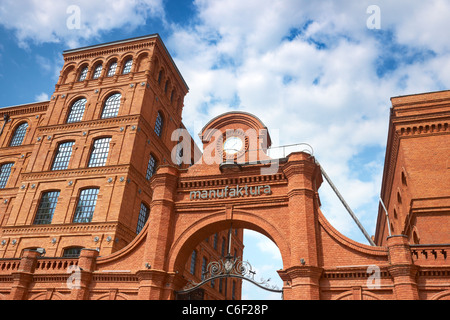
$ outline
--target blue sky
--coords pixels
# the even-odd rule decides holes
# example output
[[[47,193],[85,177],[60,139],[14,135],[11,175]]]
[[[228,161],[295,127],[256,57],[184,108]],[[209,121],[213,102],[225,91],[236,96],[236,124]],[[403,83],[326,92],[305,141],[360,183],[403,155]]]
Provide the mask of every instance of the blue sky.
[[[306,142],[313,146],[315,155],[369,233],[374,234],[383,167],[390,103],[390,98],[394,96],[450,89],[450,43],[447,34],[450,29],[450,2],[443,0],[354,1],[260,0],[181,1],[161,0],[79,0],[42,1],[32,0],[3,0],[0,5],[0,107],[46,100],[52,93],[63,62],[61,54],[63,50],[150,34],[159,33],[191,89],[185,100],[184,122],[195,137],[209,119],[229,110],[243,110],[257,115],[268,127],[276,145]],[[329,187],[325,183],[320,191],[324,215],[341,232],[355,241],[367,242]],[[277,275],[263,272],[282,268],[274,245],[256,234],[248,233],[246,247],[251,249],[246,257],[265,278],[276,280]],[[80,9],[80,28],[69,29],[66,24],[72,13],[66,10],[73,5]],[[270,298],[263,293],[245,285],[244,297],[252,298]],[[367,8],[377,5],[379,14]],[[373,29],[367,22],[378,22]],[[270,258],[259,259],[263,252]]]

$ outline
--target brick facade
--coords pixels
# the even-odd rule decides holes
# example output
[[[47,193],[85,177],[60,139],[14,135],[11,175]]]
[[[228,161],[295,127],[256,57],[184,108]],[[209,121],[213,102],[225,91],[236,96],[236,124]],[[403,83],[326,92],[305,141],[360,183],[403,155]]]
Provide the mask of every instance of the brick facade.
[[[269,237],[279,247],[284,267],[278,272],[283,282],[283,298],[288,300],[311,299],[450,299],[449,226],[449,111],[450,91],[393,98],[381,197],[388,210],[390,230],[383,210],[380,205],[374,246],[358,243],[340,234],[321,213],[319,190],[323,181],[321,171],[314,157],[304,152],[295,152],[282,159],[271,159],[264,153],[271,143],[267,128],[256,116],[243,112],[230,112],[212,119],[200,133],[203,152],[199,151],[190,137],[183,143],[182,164],[173,159],[172,150],[179,152],[172,134],[177,129],[184,128],[182,121],[183,100],[188,88],[159,37],[154,35],[63,52],[65,63],[51,101],[0,109],[0,116],[8,115],[0,141],[0,165],[13,163],[5,186],[0,191],[0,299],[87,299],[91,300],[176,299],[190,281],[201,282],[203,264],[224,258],[223,248],[231,228],[230,253],[241,258],[243,249],[243,229],[255,230]],[[226,277],[219,289],[219,278],[200,287],[203,299],[240,299],[241,279]],[[74,217],[80,214],[81,191],[98,188],[95,209],[90,222],[75,223]],[[58,202],[48,223],[36,224],[36,213],[50,210],[41,206],[47,191],[59,191]],[[90,166],[95,140],[110,137],[107,159],[99,166]],[[73,141],[71,156],[66,169],[52,170],[60,144]],[[104,117],[104,110],[109,98],[120,93],[119,106],[112,116]],[[26,122],[28,126],[23,142],[18,146],[10,146],[16,128]],[[84,99],[85,109],[81,121],[67,121],[79,99]],[[150,214],[138,233],[141,204],[148,207]],[[77,256],[62,256],[72,248],[82,248]],[[155,171],[148,175],[152,155],[155,161]],[[116,65],[116,74],[108,76],[110,65]]]

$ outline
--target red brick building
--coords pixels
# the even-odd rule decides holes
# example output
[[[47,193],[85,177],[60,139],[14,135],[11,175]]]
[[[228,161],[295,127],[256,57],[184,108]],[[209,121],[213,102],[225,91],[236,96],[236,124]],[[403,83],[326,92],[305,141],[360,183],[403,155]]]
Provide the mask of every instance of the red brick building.
[[[184,135],[182,119],[183,100],[189,89],[159,37],[153,35],[63,52],[65,63],[51,101],[0,109],[4,121],[0,142],[0,299],[128,299],[239,299],[243,279],[255,282],[242,259],[243,228],[258,231],[273,240],[280,250],[284,268],[278,272],[283,281],[283,299],[450,299],[450,264],[447,256],[450,245],[450,152],[449,145],[450,91],[439,92],[393,98],[381,198],[389,215],[380,204],[374,246],[358,243],[340,234],[325,218],[320,209],[319,189],[323,181],[321,169],[313,154],[295,152],[282,159],[272,159],[265,154],[271,143],[269,130],[256,116],[243,112],[230,112],[211,120],[200,133],[203,151],[199,150],[188,135]]]

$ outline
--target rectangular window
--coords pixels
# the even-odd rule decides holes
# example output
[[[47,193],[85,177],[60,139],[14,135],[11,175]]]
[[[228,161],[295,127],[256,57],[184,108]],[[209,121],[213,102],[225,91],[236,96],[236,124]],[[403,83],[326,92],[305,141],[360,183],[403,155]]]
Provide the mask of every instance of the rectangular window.
[[[80,196],[78,202],[73,221],[75,223],[88,223],[92,221],[93,214],[95,209],[97,198],[99,190],[98,188],[94,188],[90,189],[85,189],[80,192]]]
[[[52,219],[57,203],[60,192],[58,191],[50,191],[52,192],[47,192],[43,194],[35,218],[34,223],[35,225],[44,224],[50,224],[52,221]]]
[[[149,214],[149,209],[145,204],[141,203],[140,210],[137,227],[136,232],[138,235],[144,226],[148,218]]]
[[[13,163],[7,163],[0,166],[0,189],[6,188],[5,187],[8,181],[11,172],[12,166],[13,168]]]
[[[152,177],[155,172],[156,167],[157,163],[153,155],[150,155],[150,159],[149,160],[147,169],[146,174],[146,178],[148,181]]]
[[[161,137],[163,125],[163,120],[161,114],[158,112],[154,130],[158,137]]]
[[[207,259],[204,257],[203,256],[202,263],[202,269],[201,280],[205,280],[207,273]]]
[[[191,257],[190,274],[195,275],[196,266],[196,262],[197,252],[198,251],[194,250],[191,256]]]
[[[64,250],[63,255],[64,258],[79,258],[81,251],[82,248],[78,247],[74,247],[72,248],[68,248]]]
[[[105,166],[107,159],[109,151],[110,142],[111,138],[109,137],[107,138],[103,138],[95,140],[93,144],[93,148],[91,154],[89,162],[88,167],[94,167]]]
[[[68,167],[72,152],[72,148],[74,143],[73,141],[69,142],[68,142],[60,144],[52,166],[52,170],[64,170],[68,168]]]

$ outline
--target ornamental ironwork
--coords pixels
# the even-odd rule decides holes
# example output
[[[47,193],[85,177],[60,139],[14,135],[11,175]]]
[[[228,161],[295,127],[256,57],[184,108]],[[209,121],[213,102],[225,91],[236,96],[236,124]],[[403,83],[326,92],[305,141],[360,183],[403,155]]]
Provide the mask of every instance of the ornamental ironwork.
[[[255,280],[256,273],[252,268],[251,264],[247,261],[243,261],[238,257],[234,257],[228,254],[224,259],[217,261],[210,262],[206,268],[202,275],[202,281],[198,283],[190,280],[184,288],[176,293],[180,294],[184,294],[192,292],[208,282],[217,279],[230,277],[239,278],[248,281],[261,288],[268,291],[279,293],[284,292],[276,285],[272,285],[270,282],[270,278],[266,280],[262,278],[258,281]]]

